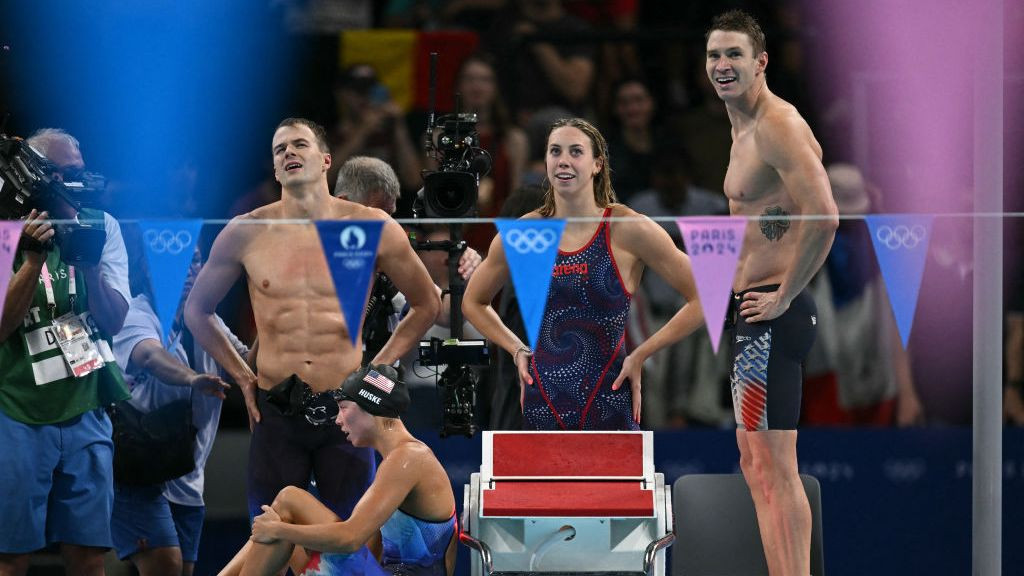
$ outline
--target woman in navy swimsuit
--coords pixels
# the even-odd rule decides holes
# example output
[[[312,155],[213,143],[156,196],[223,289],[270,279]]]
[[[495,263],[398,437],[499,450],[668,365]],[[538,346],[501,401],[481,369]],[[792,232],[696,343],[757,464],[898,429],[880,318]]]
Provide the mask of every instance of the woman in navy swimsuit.
[[[493,240],[487,256],[467,286],[463,307],[465,317],[487,338],[514,355],[522,387],[524,428],[543,430],[638,430],[641,413],[641,368],[644,360],[654,352],[692,333],[704,322],[688,257],[680,251],[660,225],[616,201],[610,182],[606,140],[589,122],[576,118],[556,121],[548,136],[546,153],[547,187],[542,207],[522,217],[567,219],[557,255],[536,350],[531,350],[508,328],[490,305],[497,292],[508,282],[509,272],[501,239]],[[631,299],[645,267],[650,267],[683,295],[687,303],[658,331],[632,351],[625,349],[625,328]]]

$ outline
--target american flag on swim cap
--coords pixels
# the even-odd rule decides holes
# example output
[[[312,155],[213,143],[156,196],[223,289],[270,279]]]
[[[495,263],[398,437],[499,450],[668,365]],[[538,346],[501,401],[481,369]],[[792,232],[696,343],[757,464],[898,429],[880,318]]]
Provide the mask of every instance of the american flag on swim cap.
[[[363,378],[364,381],[389,394],[391,393],[394,387],[394,382],[381,374],[375,370],[371,369],[367,373]]]

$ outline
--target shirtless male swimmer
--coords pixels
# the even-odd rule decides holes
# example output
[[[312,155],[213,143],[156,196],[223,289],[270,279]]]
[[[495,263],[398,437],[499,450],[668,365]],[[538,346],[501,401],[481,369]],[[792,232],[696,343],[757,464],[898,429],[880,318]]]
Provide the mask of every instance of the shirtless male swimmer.
[[[838,223],[838,215],[822,160],[822,150],[805,121],[793,106],[770,92],[764,76],[768,61],[763,32],[755,20],[741,11],[729,11],[715,18],[706,36],[706,72],[725,106],[732,125],[732,146],[724,186],[732,214],[749,218],[734,282],[732,303],[734,363],[731,380],[741,469],[753,497],[769,572],[773,576],[809,575],[811,512],[798,472],[796,446],[802,382],[802,364],[814,339],[817,319],[814,302],[804,289],[828,255]]]
[[[379,220],[383,222],[376,263],[379,271],[385,273],[406,296],[411,309],[371,363],[390,365],[413,347],[433,322],[440,304],[433,282],[401,227],[384,212],[331,196],[326,176],[332,160],[322,127],[308,119],[288,118],[279,123],[272,140],[274,174],[282,189],[282,199],[231,220],[214,242],[209,259],[198,277],[186,306],[186,321],[196,340],[222,365],[241,388],[249,416],[252,435],[249,460],[248,485],[250,516],[258,515],[288,485],[306,488],[313,476],[321,499],[337,515],[346,519],[375,476],[376,467],[372,449],[353,447],[334,421],[338,406],[330,393],[361,365],[361,342],[351,343],[348,326],[341,311],[314,220]],[[260,342],[256,375],[216,327],[214,310],[237,279],[245,274]]]

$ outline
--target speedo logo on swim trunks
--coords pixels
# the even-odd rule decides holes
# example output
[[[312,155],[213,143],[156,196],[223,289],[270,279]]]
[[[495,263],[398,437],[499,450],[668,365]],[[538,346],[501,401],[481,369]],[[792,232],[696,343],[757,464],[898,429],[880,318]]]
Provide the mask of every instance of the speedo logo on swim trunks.
[[[752,338],[749,336],[746,336],[740,335],[736,337],[736,342],[750,341]]]
[[[552,276],[554,277],[570,275],[588,275],[588,263],[573,264],[556,264],[553,269]]]
[[[367,399],[375,404],[379,405],[381,401],[380,397],[371,393],[364,389],[360,389],[357,394]]]

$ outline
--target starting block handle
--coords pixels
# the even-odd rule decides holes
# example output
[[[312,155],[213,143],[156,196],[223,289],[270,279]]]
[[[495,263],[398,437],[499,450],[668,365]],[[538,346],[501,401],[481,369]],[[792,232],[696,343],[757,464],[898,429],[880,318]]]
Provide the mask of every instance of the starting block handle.
[[[651,570],[654,566],[657,552],[664,548],[666,548],[674,543],[676,536],[674,532],[668,532],[665,536],[653,541],[646,547],[644,557],[643,570],[645,574],[651,574]]]
[[[649,543],[645,550],[643,568],[645,574],[650,575],[653,567],[654,569],[657,554],[659,551],[672,545],[676,539],[676,534],[675,519],[672,508],[671,497],[671,493],[666,493],[666,511],[667,517],[666,534],[660,538]]]
[[[484,576],[490,576],[493,570],[493,565],[492,554],[489,547],[486,543],[475,538],[469,535],[466,531],[470,525],[470,518],[471,510],[469,505],[464,508],[459,531],[459,538],[460,542],[469,547],[478,551],[480,555]],[[467,484],[466,488],[468,491],[469,487]]]
[[[475,538],[464,532],[460,531],[459,540],[465,545],[473,549],[477,550],[480,555],[484,576],[491,576],[493,569],[493,564],[491,551],[487,544]]]

